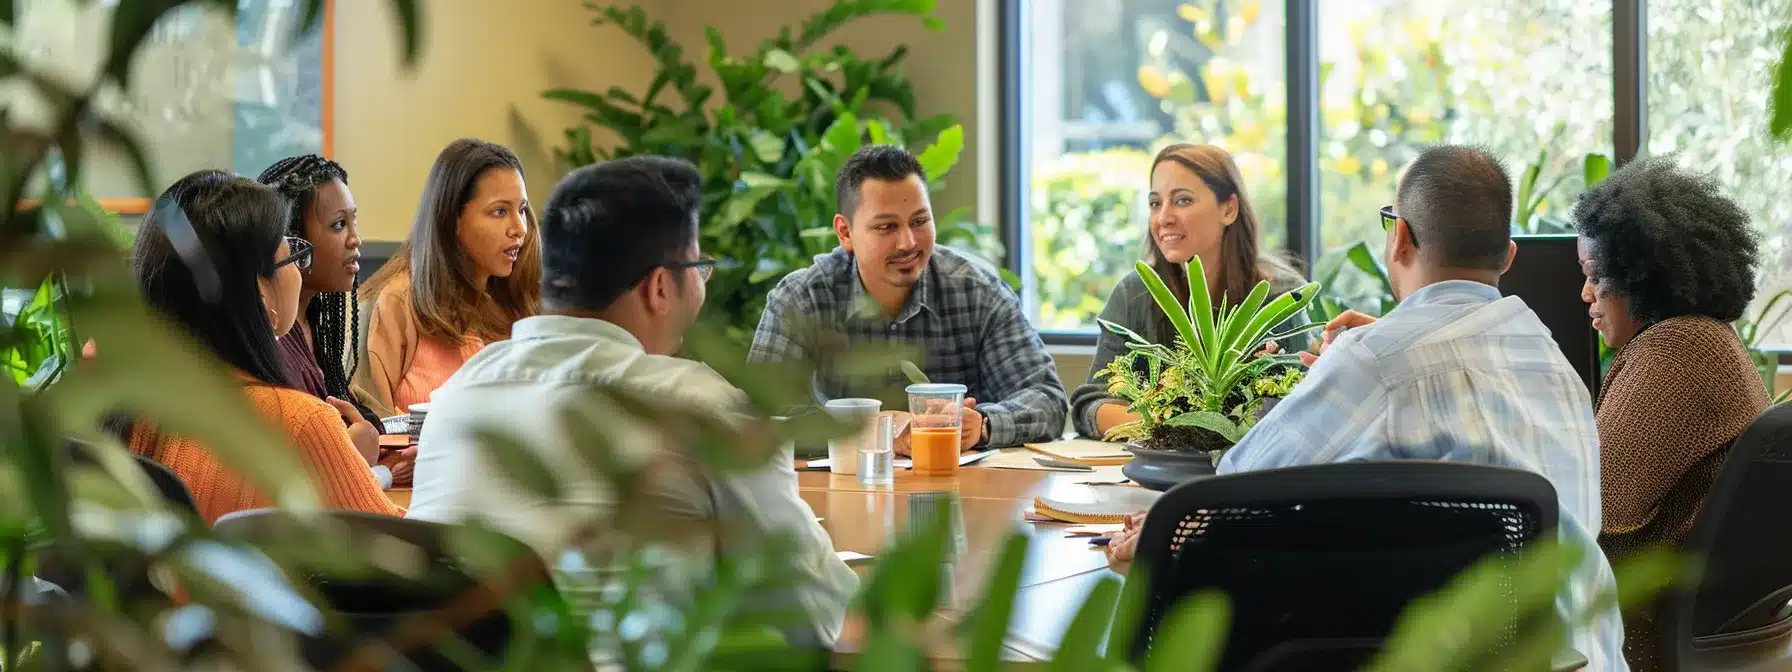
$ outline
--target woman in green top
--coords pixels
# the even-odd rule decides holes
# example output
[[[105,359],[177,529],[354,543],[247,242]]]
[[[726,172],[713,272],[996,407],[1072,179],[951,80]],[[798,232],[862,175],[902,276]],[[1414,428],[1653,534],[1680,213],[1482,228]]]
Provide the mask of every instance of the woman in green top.
[[[1183,265],[1198,256],[1207,270],[1207,283],[1216,299],[1235,303],[1245,298],[1259,281],[1269,280],[1273,294],[1293,290],[1306,282],[1298,270],[1275,254],[1260,251],[1259,225],[1236,164],[1228,152],[1212,145],[1177,144],[1163,148],[1154,158],[1150,176],[1149,226],[1145,258],[1181,302],[1186,304],[1190,291]],[[1100,335],[1089,381],[1075,390],[1071,397],[1071,414],[1078,435],[1099,439],[1111,428],[1137,419],[1125,401],[1109,396],[1105,382],[1095,377],[1126,347],[1123,339],[1104,330]],[[1099,317],[1133,330],[1152,342],[1168,343],[1175,333],[1135,272],[1120,280]]]

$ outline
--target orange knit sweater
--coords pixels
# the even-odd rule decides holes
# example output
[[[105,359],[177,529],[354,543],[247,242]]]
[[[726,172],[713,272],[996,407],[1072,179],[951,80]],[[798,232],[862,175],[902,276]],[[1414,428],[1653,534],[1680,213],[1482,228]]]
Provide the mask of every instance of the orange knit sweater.
[[[244,384],[245,393],[263,416],[274,422],[289,437],[318,490],[323,508],[358,510],[401,517],[405,511],[386,497],[367,463],[354,448],[341,417],[333,407],[303,391],[254,382]],[[159,435],[140,424],[132,429],[129,445],[132,451],[151,458],[169,467],[192,492],[203,519],[209,524],[230,512],[273,506],[273,500],[244,477],[225,466],[197,441],[183,437]]]

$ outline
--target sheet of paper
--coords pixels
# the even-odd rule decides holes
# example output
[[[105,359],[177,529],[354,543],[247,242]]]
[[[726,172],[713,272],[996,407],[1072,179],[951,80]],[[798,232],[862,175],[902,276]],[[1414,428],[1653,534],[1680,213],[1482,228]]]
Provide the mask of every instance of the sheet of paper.
[[[838,551],[837,556],[844,562],[848,564],[853,564],[868,561],[874,557],[853,551]]]
[[[969,466],[977,463],[999,452],[999,450],[987,450],[977,452],[961,454],[959,461],[960,466]],[[912,468],[912,458],[898,458],[893,461],[893,467],[901,469],[908,469]]]

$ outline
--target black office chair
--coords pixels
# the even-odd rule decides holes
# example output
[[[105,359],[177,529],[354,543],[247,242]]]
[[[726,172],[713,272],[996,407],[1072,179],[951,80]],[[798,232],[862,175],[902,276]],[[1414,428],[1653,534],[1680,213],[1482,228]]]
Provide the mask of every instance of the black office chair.
[[[322,514],[321,524],[335,526],[336,533],[348,535],[348,544],[358,549],[401,548],[421,559],[419,575],[404,576],[379,570],[346,572],[329,559],[320,559],[314,564],[289,568],[295,580],[314,591],[324,612],[341,627],[318,635],[303,635],[301,653],[308,663],[319,669],[334,669],[365,643],[379,640],[410,623],[419,615],[447,616],[471,592],[484,590],[483,581],[501,571],[517,582],[510,594],[521,598],[471,619],[460,619],[450,632],[489,662],[502,660],[514,645],[549,656],[560,670],[570,660],[576,669],[591,669],[584,641],[568,641],[563,631],[543,633],[537,617],[548,612],[559,618],[570,618],[570,612],[554,585],[548,567],[531,549],[516,540],[487,532],[478,533],[477,558],[462,553],[471,547],[459,545],[467,528],[358,512],[339,511]],[[219,538],[257,543],[290,542],[316,532],[319,522],[306,521],[288,512],[271,509],[234,514],[216,522],[212,530]],[[442,648],[442,641],[429,641],[402,653],[402,661],[387,657],[386,669],[463,670]]]
[[[156,585],[148,557],[140,554],[108,554],[101,569],[113,584],[111,590],[128,603],[148,603],[168,600],[166,591]],[[53,542],[36,545],[31,552],[37,563],[34,576],[59,588],[74,599],[85,599],[89,591],[85,564],[68,557],[63,546]],[[164,504],[175,513],[197,520],[199,514],[194,498],[181,480],[165,466],[144,456],[134,456],[136,463],[161,496]],[[70,461],[78,465],[96,465],[95,448],[86,442],[70,439],[66,444]]]
[[[1690,532],[1685,549],[1690,556],[1703,560],[1699,582],[1667,593],[1658,612],[1661,636],[1658,652],[1666,670],[1742,668],[1760,662],[1792,657],[1792,605],[1792,538],[1787,535],[1787,522],[1792,516],[1792,420],[1792,403],[1769,408],[1737,437],[1710,492],[1706,495]]]
[[[1490,554],[1515,552],[1557,525],[1557,493],[1548,481],[1535,473],[1473,464],[1427,461],[1337,463],[1229,475],[1188,482],[1168,491],[1152,506],[1142,529],[1136,557],[1149,574],[1150,594],[1130,655],[1141,663],[1152,646],[1155,631],[1175,604],[1197,591],[1217,588],[1228,595],[1233,615],[1220,670],[1357,670],[1376,654],[1410,601],[1445,587],[1455,576]]]

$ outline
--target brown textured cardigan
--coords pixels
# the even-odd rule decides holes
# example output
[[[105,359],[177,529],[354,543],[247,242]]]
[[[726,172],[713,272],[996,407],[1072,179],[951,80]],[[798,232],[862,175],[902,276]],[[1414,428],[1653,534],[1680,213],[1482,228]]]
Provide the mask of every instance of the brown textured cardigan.
[[[1734,438],[1768,406],[1767,392],[1738,336],[1729,325],[1705,316],[1682,316],[1648,326],[1618,353],[1604,380],[1596,410],[1600,446],[1603,522],[1598,542],[1614,566],[1630,555],[1655,545],[1682,546],[1705,494],[1711,487]],[[1653,670],[1656,639],[1652,613],[1626,613],[1625,654],[1633,670]]]

